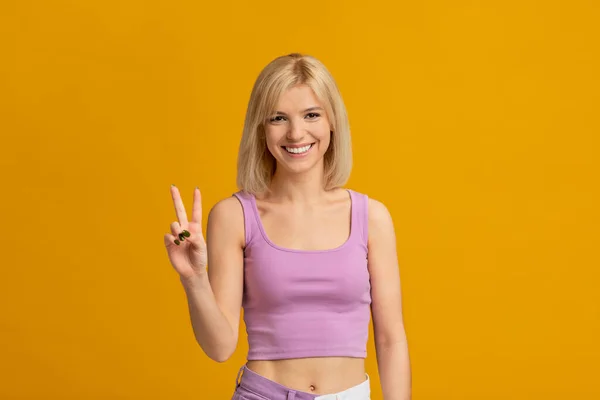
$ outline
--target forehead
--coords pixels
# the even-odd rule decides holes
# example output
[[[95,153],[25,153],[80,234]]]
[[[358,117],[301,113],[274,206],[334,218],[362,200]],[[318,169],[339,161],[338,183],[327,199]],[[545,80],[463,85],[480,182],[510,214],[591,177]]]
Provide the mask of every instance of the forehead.
[[[303,84],[293,86],[284,91],[278,99],[275,105],[276,111],[294,111],[303,110],[310,107],[322,107],[323,105],[310,86]]]

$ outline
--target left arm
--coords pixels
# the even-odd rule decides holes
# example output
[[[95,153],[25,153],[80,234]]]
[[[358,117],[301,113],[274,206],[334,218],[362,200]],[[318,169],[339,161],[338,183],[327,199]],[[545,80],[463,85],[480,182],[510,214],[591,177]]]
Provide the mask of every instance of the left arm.
[[[407,339],[404,326],[401,299],[401,292],[399,268],[397,257],[395,231],[390,213],[383,204],[373,199],[369,199],[368,267],[371,279],[371,290],[372,302],[371,306],[378,368],[383,394],[385,400],[410,400],[412,391],[411,380],[411,371]]]

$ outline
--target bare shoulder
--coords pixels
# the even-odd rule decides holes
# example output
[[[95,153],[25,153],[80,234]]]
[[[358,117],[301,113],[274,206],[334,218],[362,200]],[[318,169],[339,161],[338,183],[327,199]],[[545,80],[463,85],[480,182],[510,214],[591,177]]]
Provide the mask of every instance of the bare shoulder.
[[[368,201],[368,244],[370,248],[379,243],[386,243],[390,241],[395,241],[395,229],[390,211],[384,203],[375,199],[369,198]]]
[[[208,216],[208,221],[207,234],[209,235],[214,232],[220,232],[218,236],[231,236],[242,241],[244,240],[244,216],[242,206],[239,200],[233,196],[229,196],[217,202],[211,209]]]
[[[368,214],[369,228],[373,227],[375,229],[384,229],[389,228],[390,224],[392,224],[392,218],[390,213],[388,209],[385,204],[378,200],[369,197],[368,202]]]
[[[211,209],[209,215],[213,215],[217,218],[230,218],[243,217],[243,212],[241,204],[237,198],[233,196],[229,196],[218,201]]]

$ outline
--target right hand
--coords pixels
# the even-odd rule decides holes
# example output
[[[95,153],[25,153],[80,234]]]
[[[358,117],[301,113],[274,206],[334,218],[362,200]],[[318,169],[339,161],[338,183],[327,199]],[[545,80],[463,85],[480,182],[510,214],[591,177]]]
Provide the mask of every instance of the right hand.
[[[194,191],[194,196],[192,214],[192,219],[188,223],[186,212],[179,191],[176,186],[171,186],[171,193],[178,220],[170,224],[171,234],[164,234],[164,241],[170,261],[175,270],[179,273],[180,279],[185,280],[194,278],[200,276],[206,272],[207,258],[207,247],[202,232],[202,220],[201,193],[197,187]],[[189,232],[189,236],[185,236],[185,231]]]

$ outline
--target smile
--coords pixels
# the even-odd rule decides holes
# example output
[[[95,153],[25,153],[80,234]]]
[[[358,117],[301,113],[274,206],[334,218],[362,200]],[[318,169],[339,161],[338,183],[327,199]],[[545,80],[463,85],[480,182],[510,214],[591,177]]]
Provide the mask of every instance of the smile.
[[[286,150],[289,154],[296,155],[306,154],[309,150],[313,147],[314,143],[313,143],[300,147],[294,147],[282,146],[282,148]]]

